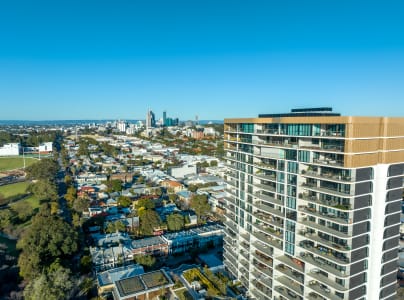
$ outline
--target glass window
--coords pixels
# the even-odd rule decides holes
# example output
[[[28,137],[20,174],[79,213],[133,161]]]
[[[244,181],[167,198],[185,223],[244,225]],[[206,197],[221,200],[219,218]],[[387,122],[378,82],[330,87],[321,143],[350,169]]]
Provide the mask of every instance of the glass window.
[[[289,173],[293,173],[297,174],[298,172],[298,163],[294,162],[288,162],[288,171]]]

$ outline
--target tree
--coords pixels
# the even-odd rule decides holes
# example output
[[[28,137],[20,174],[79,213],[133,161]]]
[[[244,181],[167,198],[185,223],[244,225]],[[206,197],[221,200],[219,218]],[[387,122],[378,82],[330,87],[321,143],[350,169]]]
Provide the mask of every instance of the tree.
[[[67,190],[65,196],[64,196],[67,201],[71,203],[73,203],[77,196],[77,192],[75,188],[73,186],[69,186]]]
[[[208,202],[208,199],[206,195],[193,195],[190,201],[190,207],[194,210],[197,215],[199,220],[200,220],[204,217],[210,212],[211,208]]]
[[[176,203],[174,202],[178,199],[178,195],[173,193],[174,194],[169,194],[168,196],[171,203]]]
[[[125,224],[121,221],[117,221],[115,222],[109,222],[105,231],[108,233],[112,233],[118,231],[123,232],[127,229],[126,228]]]
[[[53,263],[56,258],[63,259],[67,259],[78,250],[77,238],[77,232],[66,222],[58,216],[49,214],[49,208],[41,208],[40,213],[34,217],[31,226],[25,230],[17,244],[17,247],[22,250],[18,262],[21,276],[28,280],[33,278],[44,270]]]
[[[155,257],[154,257],[150,255],[136,255],[135,254],[134,259],[136,263],[146,267],[151,267],[155,264],[156,260]]]
[[[30,179],[54,181],[56,175],[59,169],[59,165],[58,164],[55,160],[46,158],[39,161],[26,168],[27,178]]]
[[[147,209],[139,211],[140,227],[141,233],[144,235],[152,235],[154,231],[154,229],[159,227],[161,221],[157,213],[153,210],[149,209]]]
[[[4,229],[7,227],[12,224],[12,220],[14,215],[12,211],[8,209],[3,209],[5,210],[0,210],[0,229]]]
[[[43,273],[38,277],[34,279],[28,283],[24,290],[24,295],[25,299],[30,300],[44,299],[51,300],[68,299],[72,290],[75,285],[70,273],[70,270],[62,267],[60,267],[47,274]]]
[[[137,209],[143,208],[146,209],[153,209],[155,208],[155,204],[153,200],[146,198],[142,198],[137,201],[135,206],[136,206]]]
[[[28,187],[28,191],[32,192],[39,200],[48,201],[54,201],[58,199],[58,195],[56,186],[53,182],[48,179],[42,179],[32,184]]]
[[[20,201],[13,204],[12,209],[17,215],[18,218],[22,223],[28,220],[28,219],[31,215],[32,217],[33,211],[32,205],[29,202],[25,201]]]
[[[184,218],[181,214],[177,213],[175,213],[167,216],[167,225],[169,230],[173,231],[177,231],[183,229],[185,223]]]
[[[128,207],[132,204],[132,200],[129,197],[125,196],[120,196],[118,199],[118,205],[120,205],[122,207]]]
[[[85,211],[87,211],[90,205],[89,200],[85,198],[79,197],[81,198],[76,198],[73,203],[73,209],[77,212],[81,214],[82,213]]]
[[[194,193],[195,192],[198,190],[198,186],[196,185],[189,185],[188,188],[189,191]]]
[[[72,177],[69,175],[65,175],[64,180],[65,184],[68,186],[70,186],[72,182]]]
[[[113,179],[115,180],[111,180],[112,184],[112,189],[115,193],[116,192],[122,191],[122,181],[118,179]]]
[[[216,167],[218,165],[218,161],[214,160],[213,159],[210,163],[211,168],[212,167]]]

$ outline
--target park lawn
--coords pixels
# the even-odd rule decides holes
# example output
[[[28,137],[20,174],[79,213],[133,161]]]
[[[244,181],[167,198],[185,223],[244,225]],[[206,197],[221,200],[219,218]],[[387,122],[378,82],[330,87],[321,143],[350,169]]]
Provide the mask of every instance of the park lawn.
[[[23,157],[0,157],[0,171],[4,171],[22,168],[24,167]],[[30,166],[31,165],[37,161],[37,159],[29,157],[24,158],[26,162],[26,166]]]
[[[16,204],[14,203],[22,202],[29,203],[33,209],[39,208],[41,203],[40,204],[40,200],[37,197],[33,195],[29,195],[29,196],[23,199],[16,202],[11,203],[10,205],[11,207]]]
[[[28,181],[23,181],[25,182],[20,182],[12,184],[4,185],[5,186],[0,186],[0,194],[1,194],[6,198],[14,196],[20,194],[25,194],[28,186],[29,186],[30,182]]]

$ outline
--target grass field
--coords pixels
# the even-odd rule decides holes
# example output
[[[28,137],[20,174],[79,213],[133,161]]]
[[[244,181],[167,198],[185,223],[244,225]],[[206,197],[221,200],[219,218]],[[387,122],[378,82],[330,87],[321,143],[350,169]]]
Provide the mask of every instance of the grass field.
[[[24,164],[23,159],[22,157],[0,157],[0,171],[6,171],[21,168],[23,168]],[[24,158],[26,162],[26,166],[32,165],[33,163],[37,161],[37,159],[29,157]]]
[[[6,198],[20,194],[25,194],[28,186],[29,186],[30,183],[27,181],[23,182],[20,182],[12,184],[1,186],[0,187],[0,194],[1,194]]]
[[[32,195],[28,196],[28,197],[18,201],[19,202],[25,202],[30,204],[33,209],[39,208],[40,206],[40,202],[38,198]],[[11,203],[10,205],[11,207],[16,203]]]
[[[0,186],[0,194],[4,196],[5,198],[12,197],[18,195],[22,195],[27,194],[27,189],[30,183],[31,182],[18,182],[20,183],[16,183],[3,186]],[[33,209],[39,208],[40,206],[40,201],[33,195],[27,195],[27,197],[20,200],[17,202],[25,202],[30,204]],[[11,203],[10,206],[13,206],[14,203]]]

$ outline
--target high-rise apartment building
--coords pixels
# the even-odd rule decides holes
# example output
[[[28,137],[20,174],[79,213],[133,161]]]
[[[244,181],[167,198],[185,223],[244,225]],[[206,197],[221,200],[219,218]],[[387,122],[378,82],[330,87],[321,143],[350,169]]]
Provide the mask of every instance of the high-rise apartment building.
[[[404,118],[362,117],[341,116],[326,108],[313,109],[297,109],[285,114],[260,115],[256,118],[226,119],[224,127],[228,190],[226,216],[226,233],[224,249],[224,262],[227,269],[247,290],[250,299],[345,299],[395,299],[400,217],[404,163]]]

